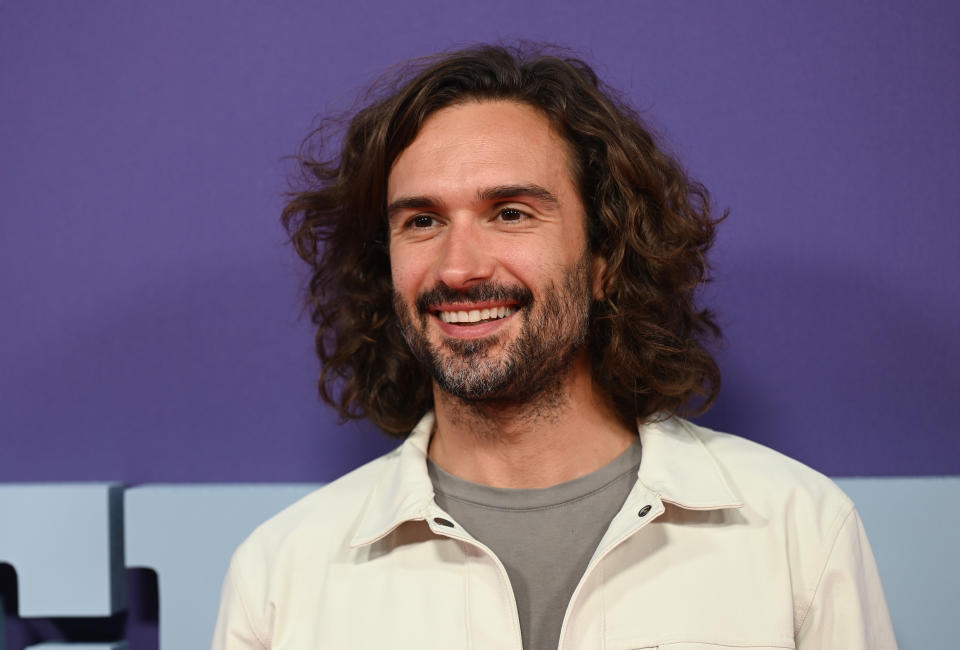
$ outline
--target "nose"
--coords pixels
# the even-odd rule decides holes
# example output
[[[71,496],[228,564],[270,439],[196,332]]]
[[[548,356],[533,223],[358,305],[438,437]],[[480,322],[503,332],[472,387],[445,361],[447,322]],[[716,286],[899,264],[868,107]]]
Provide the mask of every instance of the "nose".
[[[487,246],[482,233],[476,224],[470,221],[452,223],[445,234],[437,269],[438,279],[452,289],[462,289],[491,278],[495,267],[492,251]]]

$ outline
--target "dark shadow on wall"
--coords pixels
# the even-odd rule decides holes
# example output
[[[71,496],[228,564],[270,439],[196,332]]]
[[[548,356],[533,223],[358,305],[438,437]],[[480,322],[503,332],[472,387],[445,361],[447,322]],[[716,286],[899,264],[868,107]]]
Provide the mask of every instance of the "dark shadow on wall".
[[[106,642],[128,639],[130,648],[138,650],[159,650],[157,576],[153,570],[127,570],[127,585],[130,596],[130,610],[110,617],[81,617],[19,618],[17,574],[10,564],[0,563],[0,602],[3,606],[3,616],[0,620],[0,650],[21,650],[32,645],[45,642]],[[4,647],[4,630],[6,642]]]
[[[12,615],[18,613],[18,598],[17,575],[13,566],[7,563],[0,562],[0,602],[4,613]]]
[[[159,650],[159,635],[158,628],[160,611],[158,581],[157,572],[151,569],[139,568],[126,570],[129,599],[129,608],[127,618],[126,633],[130,648],[134,650]]]

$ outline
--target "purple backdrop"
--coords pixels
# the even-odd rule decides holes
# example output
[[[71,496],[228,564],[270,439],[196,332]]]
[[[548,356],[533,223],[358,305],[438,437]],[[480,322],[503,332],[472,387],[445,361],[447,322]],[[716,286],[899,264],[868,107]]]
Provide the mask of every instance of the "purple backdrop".
[[[0,481],[112,479],[137,482],[328,480],[394,444],[364,424],[340,425],[314,394],[316,369],[309,327],[299,316],[299,273],[277,220],[288,161],[317,113],[349,107],[359,90],[392,63],[455,45],[516,37],[565,43],[595,64],[600,74],[645,110],[691,169],[731,211],[716,248],[716,280],[707,294],[727,329],[721,356],[727,385],[707,424],[760,440],[833,475],[960,474],[960,458],[952,407],[960,389],[957,336],[960,312],[954,280],[960,270],[960,82],[960,10],[955,3],[804,3],[488,2],[470,7],[448,2],[147,3],[2,0],[0,15]]]

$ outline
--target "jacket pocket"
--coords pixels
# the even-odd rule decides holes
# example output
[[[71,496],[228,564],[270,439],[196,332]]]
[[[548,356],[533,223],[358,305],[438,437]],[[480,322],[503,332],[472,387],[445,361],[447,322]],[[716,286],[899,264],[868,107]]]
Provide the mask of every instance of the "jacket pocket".
[[[658,645],[638,645],[627,642],[623,643],[608,642],[606,647],[610,650],[796,650],[796,645],[792,643],[777,645],[750,645],[734,643],[662,643]]]

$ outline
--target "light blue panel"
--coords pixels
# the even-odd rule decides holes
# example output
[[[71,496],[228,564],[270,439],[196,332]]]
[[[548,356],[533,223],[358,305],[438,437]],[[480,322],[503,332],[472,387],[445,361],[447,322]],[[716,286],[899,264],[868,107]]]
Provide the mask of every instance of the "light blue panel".
[[[0,484],[0,561],[11,564],[16,571],[19,596],[19,615],[23,617],[107,617],[126,607],[126,594],[123,563],[122,485],[115,483],[56,484]]]
[[[160,621],[159,626],[160,650],[179,650],[209,647],[217,614],[221,586],[233,551],[257,525],[320,485],[262,485],[149,485],[128,489],[125,500],[127,566],[131,568],[142,567],[155,570],[158,575]]]
[[[960,477],[926,478],[861,478],[837,479],[837,483],[855,502],[863,520],[877,561],[901,650],[947,649],[960,647],[956,627],[960,610],[960,520],[957,514],[957,505],[960,501]]]
[[[39,643],[35,645],[28,646],[23,650],[128,650],[129,647],[126,641],[114,641],[111,643]]]

